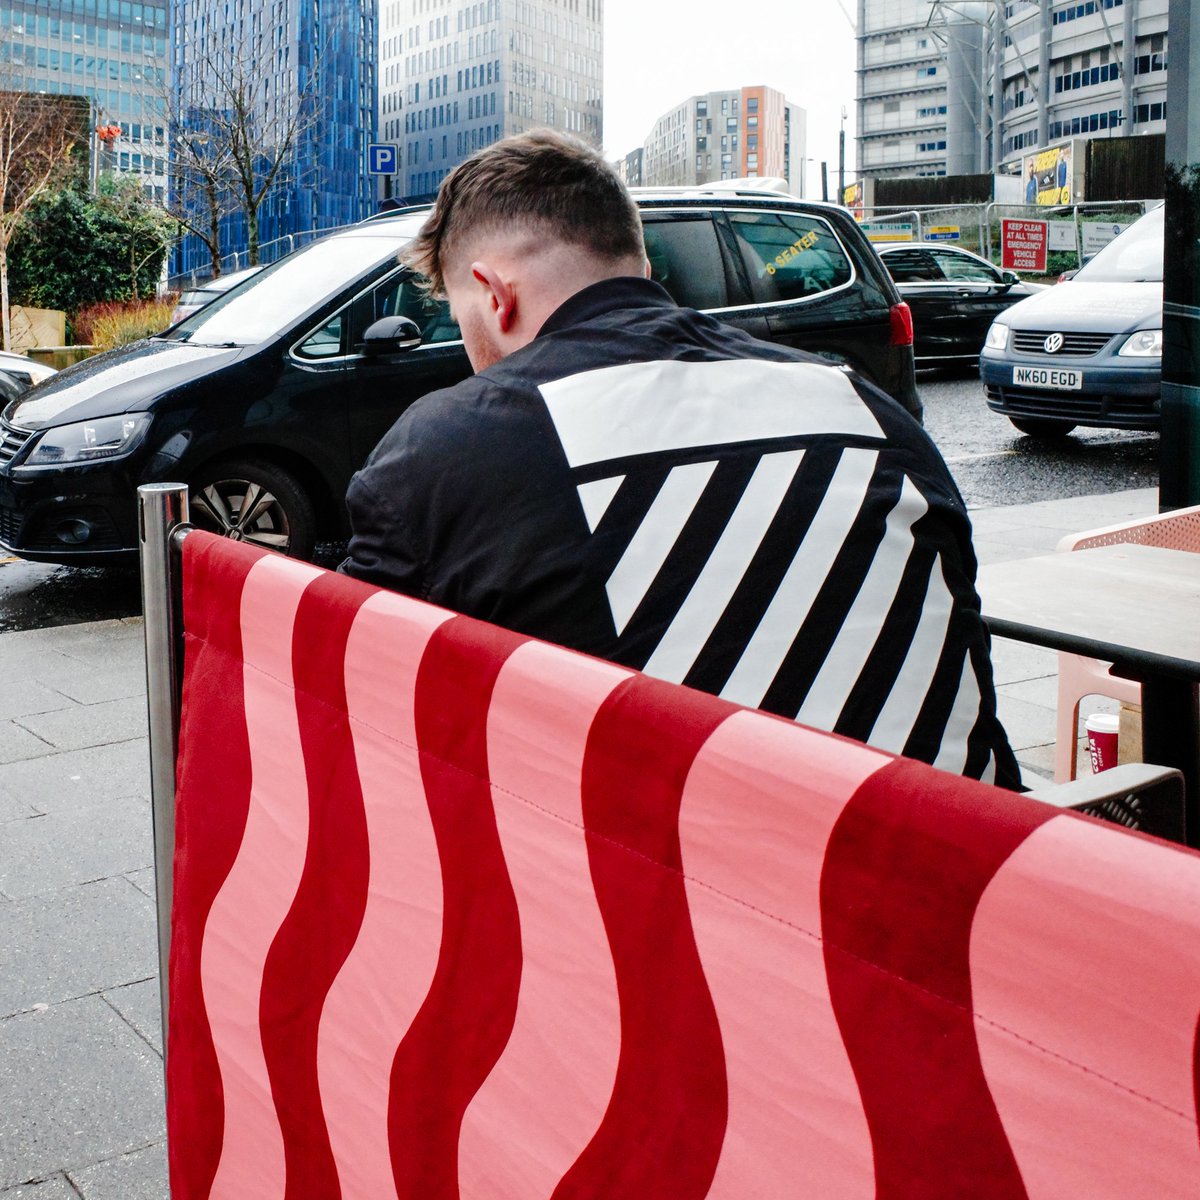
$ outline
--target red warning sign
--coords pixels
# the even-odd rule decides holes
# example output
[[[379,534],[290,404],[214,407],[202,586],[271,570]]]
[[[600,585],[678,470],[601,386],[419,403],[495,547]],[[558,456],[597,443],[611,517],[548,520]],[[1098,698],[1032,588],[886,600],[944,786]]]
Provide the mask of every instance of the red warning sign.
[[[1045,273],[1047,264],[1048,221],[1039,220],[1006,219],[1001,221],[1002,259],[1002,268],[1040,273]]]

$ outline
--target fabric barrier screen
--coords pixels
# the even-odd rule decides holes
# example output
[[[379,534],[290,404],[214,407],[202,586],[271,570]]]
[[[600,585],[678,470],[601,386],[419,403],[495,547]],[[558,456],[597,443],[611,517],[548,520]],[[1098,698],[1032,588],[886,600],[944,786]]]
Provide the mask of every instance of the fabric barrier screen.
[[[1200,1195],[1196,1060],[1200,996],[1200,862],[1193,853],[492,627],[265,552],[193,531],[183,549],[186,662],[180,747],[167,1077],[173,1200],[213,1197],[368,1200],[827,1197],[1167,1199]]]

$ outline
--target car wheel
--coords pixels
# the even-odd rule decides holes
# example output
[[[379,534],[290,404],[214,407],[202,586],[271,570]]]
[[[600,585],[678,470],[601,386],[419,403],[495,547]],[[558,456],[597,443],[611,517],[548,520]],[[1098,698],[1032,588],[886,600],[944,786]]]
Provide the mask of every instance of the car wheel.
[[[1065,437],[1076,427],[1072,422],[1049,419],[1025,418],[1010,418],[1010,422],[1018,431],[1031,437],[1042,439],[1055,439]]]
[[[289,473],[273,464],[259,460],[231,460],[210,465],[190,485],[190,515],[195,526],[218,534],[300,558],[310,558],[315,545],[316,523],[312,502],[299,484]]]

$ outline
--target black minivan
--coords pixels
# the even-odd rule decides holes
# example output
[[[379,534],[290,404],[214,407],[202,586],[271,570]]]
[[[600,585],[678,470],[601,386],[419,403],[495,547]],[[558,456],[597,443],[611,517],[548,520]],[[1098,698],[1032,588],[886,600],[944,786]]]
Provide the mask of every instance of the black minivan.
[[[318,541],[343,539],[347,533],[343,498],[351,476],[403,410],[420,396],[458,381],[471,370],[447,306],[429,299],[397,257],[428,215],[427,207],[377,217],[331,234],[273,264],[161,335],[93,358],[61,372],[6,406],[0,421],[0,546],[29,560],[85,565],[117,562],[137,553],[136,486],[174,480],[189,485],[192,520],[201,527],[306,558]],[[846,210],[782,196],[692,191],[638,195],[653,273],[680,303],[702,309],[761,338],[811,350],[853,367],[921,417],[913,370],[911,319],[879,259]],[[397,338],[397,315],[414,320],[421,342]]]

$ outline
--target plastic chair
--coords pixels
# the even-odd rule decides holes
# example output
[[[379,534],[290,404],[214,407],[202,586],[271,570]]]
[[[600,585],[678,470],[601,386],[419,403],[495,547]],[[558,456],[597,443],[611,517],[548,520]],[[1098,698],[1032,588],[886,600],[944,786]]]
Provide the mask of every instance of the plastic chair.
[[[1055,782],[1062,783],[1076,778],[1077,736],[1080,703],[1088,695],[1102,695],[1129,704],[1141,704],[1141,685],[1135,681],[1111,675],[1109,663],[1059,651],[1055,767]],[[1200,505],[1108,527],[1065,536],[1057,545],[1057,551],[1079,550],[1100,546],[1132,543],[1200,553]]]

